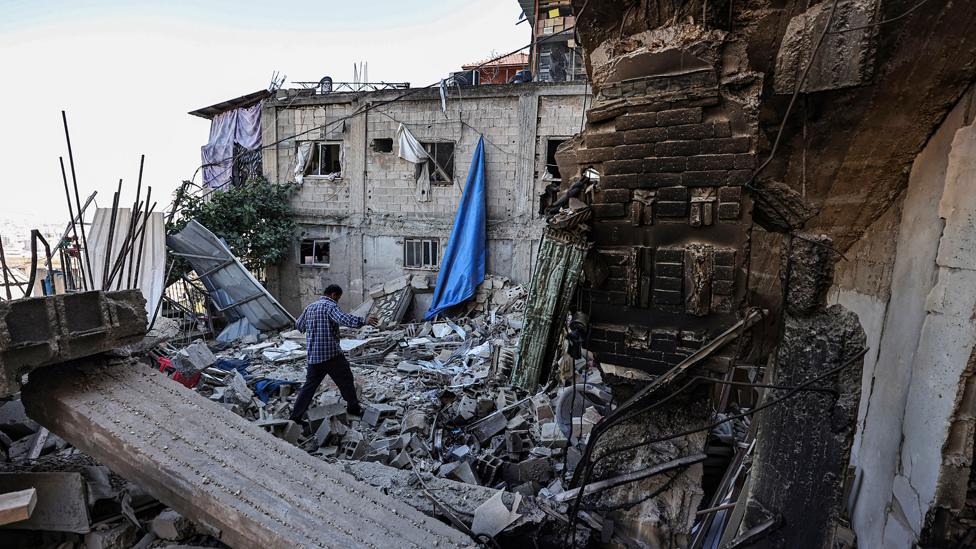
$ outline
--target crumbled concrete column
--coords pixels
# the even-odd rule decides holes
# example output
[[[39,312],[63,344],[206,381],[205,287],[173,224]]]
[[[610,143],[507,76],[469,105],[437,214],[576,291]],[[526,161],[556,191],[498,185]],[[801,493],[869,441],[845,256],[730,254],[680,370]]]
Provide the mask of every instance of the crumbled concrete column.
[[[139,289],[113,292],[92,291],[0,302],[0,397],[12,395],[18,391],[21,377],[36,368],[97,354],[140,341],[146,333],[147,322],[145,310],[145,299]]]
[[[756,451],[746,513],[738,534],[755,539],[749,547],[770,548],[804,547],[813,548],[831,548],[832,532],[843,508],[843,497],[861,390],[862,360],[859,356],[866,346],[866,337],[856,314],[839,305],[826,307],[826,293],[832,282],[834,259],[830,239],[824,236],[796,235],[787,240],[780,275],[786,289],[783,331],[772,365],[772,383],[785,387],[796,386],[848,364],[836,374],[809,385],[814,391],[801,391],[760,414]],[[789,389],[777,389],[766,392],[765,402],[788,395]]]

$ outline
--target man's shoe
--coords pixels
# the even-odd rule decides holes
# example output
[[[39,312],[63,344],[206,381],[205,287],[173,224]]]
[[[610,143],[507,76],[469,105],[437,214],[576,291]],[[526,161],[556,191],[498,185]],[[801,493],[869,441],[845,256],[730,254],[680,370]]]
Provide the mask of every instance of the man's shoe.
[[[363,415],[364,411],[361,407],[356,407],[354,408],[351,407],[347,408],[347,415],[355,416],[360,417]]]

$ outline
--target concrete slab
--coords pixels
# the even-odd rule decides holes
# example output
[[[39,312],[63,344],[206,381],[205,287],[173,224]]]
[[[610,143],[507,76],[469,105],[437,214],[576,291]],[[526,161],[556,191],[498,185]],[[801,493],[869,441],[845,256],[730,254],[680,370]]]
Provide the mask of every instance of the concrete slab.
[[[8,525],[4,528],[82,533],[90,532],[90,521],[85,479],[80,472],[32,472],[30,473],[0,473],[0,493],[9,492],[34,488],[37,494],[37,503],[30,517],[26,520]]]
[[[242,418],[151,369],[137,365],[107,366],[94,359],[86,365],[59,365],[36,371],[21,395],[30,416],[121,475],[137,483],[161,501],[234,548],[289,547],[453,547],[470,546],[473,542],[461,533],[356,480],[335,465],[326,463],[276,438]]]
[[[114,292],[85,292],[0,302],[0,398],[18,392],[21,377],[36,368],[100,353],[140,341],[146,333],[145,301],[139,289]]]

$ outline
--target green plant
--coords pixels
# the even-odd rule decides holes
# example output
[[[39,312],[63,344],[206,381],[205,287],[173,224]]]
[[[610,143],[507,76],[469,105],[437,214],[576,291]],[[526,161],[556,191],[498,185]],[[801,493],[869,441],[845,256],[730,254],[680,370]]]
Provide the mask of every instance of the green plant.
[[[245,184],[222,191],[213,192],[204,197],[177,191],[176,210],[180,214],[167,225],[167,232],[171,234],[180,231],[193,218],[226,242],[231,250],[246,267],[254,272],[279,262],[285,257],[296,230],[296,225],[291,216],[287,200],[292,186],[272,183],[262,177],[249,179]],[[179,264],[173,271],[180,271]]]

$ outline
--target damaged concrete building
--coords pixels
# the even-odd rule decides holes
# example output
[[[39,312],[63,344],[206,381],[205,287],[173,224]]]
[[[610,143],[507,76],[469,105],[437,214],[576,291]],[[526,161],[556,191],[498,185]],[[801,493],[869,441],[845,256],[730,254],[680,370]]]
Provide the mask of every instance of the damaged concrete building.
[[[7,396],[24,381],[23,402],[7,452],[5,475],[36,474],[49,465],[39,455],[96,459],[156,498],[136,511],[119,495],[109,520],[133,539],[149,508],[159,522],[184,515],[200,542],[244,547],[288,545],[720,548],[976,547],[976,241],[976,14],[971,3],[906,0],[748,1],[574,0],[517,3],[533,28],[528,64],[538,81],[471,86],[451,84],[349,91],[326,78],[305,88],[262,91],[194,112],[216,120],[204,158],[239,157],[230,172],[208,165],[217,188],[256,175],[291,186],[290,209],[298,225],[287,260],[268,269],[267,293],[215,235],[194,220],[169,240],[170,254],[185,256],[202,279],[231,265],[252,283],[232,300],[274,305],[278,322],[241,338],[171,348],[162,337],[131,347],[143,330],[139,292],[53,296],[3,306],[0,353]],[[378,327],[343,328],[341,334],[366,410],[349,413],[334,386],[321,387],[304,425],[287,418],[308,364],[304,336],[289,324],[331,282],[344,286],[351,306],[414,289],[414,315],[429,309],[442,256],[461,211],[469,165],[482,151],[485,157],[487,276],[459,313],[405,320],[403,304]],[[98,303],[102,315],[77,324],[77,302]],[[206,235],[220,255],[191,248],[193,231]],[[104,533],[86,515],[79,525],[57,532]],[[45,338],[29,338],[31,321],[52,324]],[[29,516],[34,504],[21,493],[12,508]],[[45,450],[46,429],[60,437],[59,448]]]
[[[429,277],[431,290],[459,201],[471,158],[480,137],[484,135],[487,161],[488,272],[522,283],[529,279],[542,225],[538,199],[559,176],[554,157],[556,148],[579,131],[587,89],[584,84],[526,84],[476,86],[448,90],[449,102],[445,113],[437,88],[417,91],[398,101],[401,91],[313,94],[298,90],[283,90],[263,104],[264,174],[270,181],[301,181],[290,203],[300,228],[290,257],[271,274],[269,284],[283,305],[295,314],[321,295],[326,280],[343,285],[353,306],[367,298],[370,288],[407,273]],[[402,124],[430,152],[429,166],[420,167],[399,157],[398,130]],[[417,311],[425,311],[431,294],[417,293]],[[362,107],[370,109],[362,116],[350,116]],[[283,136],[302,136],[275,145]]]

